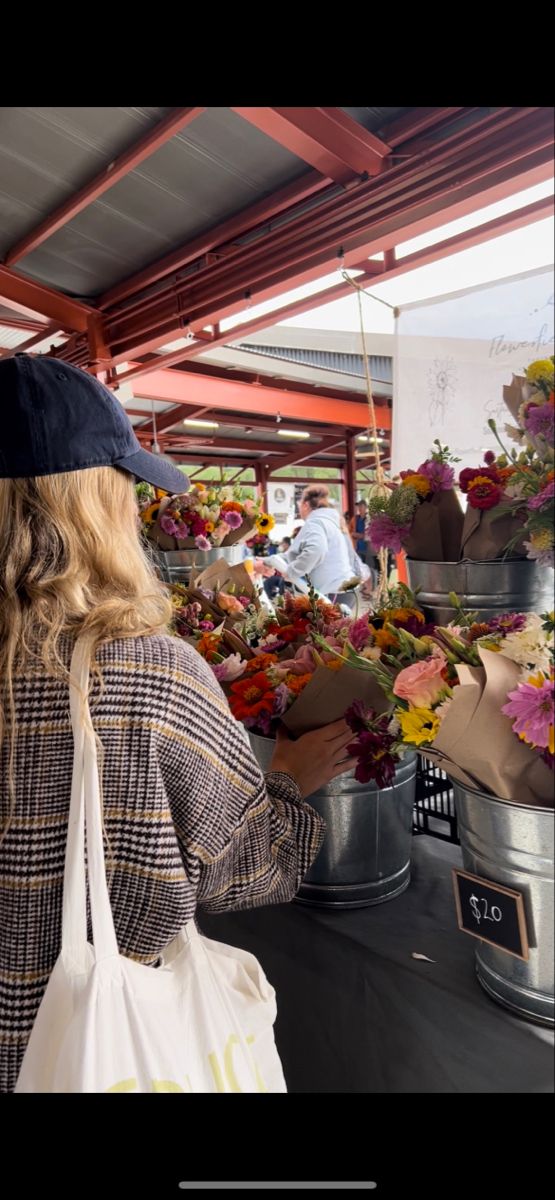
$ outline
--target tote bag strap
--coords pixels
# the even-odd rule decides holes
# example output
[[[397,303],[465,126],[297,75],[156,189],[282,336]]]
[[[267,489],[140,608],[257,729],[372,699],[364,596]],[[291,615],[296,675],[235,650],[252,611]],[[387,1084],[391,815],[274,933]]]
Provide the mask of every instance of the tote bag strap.
[[[100,787],[96,743],[88,699],[90,651],[90,643],[78,637],[73,652],[70,671],[70,709],[74,743],[74,756],[71,797],[65,862],[62,925],[62,953],[66,962],[71,962],[74,970],[85,971],[90,963],[87,945],[85,836],[86,832],[89,890],[95,960],[119,955],[107,885],[103,842]]]

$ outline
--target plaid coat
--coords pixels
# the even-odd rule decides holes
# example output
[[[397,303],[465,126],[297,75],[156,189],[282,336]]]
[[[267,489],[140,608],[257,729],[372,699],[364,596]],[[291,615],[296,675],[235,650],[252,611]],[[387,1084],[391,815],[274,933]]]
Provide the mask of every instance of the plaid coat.
[[[118,640],[100,648],[101,683],[94,682],[90,701],[93,723],[103,746],[103,801],[110,894],[120,952],[145,964],[155,963],[161,951],[200,907],[214,913],[289,900],[294,894],[323,840],[323,823],[314,810],[300,801],[298,789],[288,776],[272,772],[264,781],[241,728],[231,716],[224,695],[202,658],[184,643],[168,636]],[[38,671],[15,678],[16,727],[15,812],[0,851],[0,1091],[13,1091],[30,1032],[50,974],[60,950],[64,860],[73,758],[67,684]],[[0,796],[4,817],[8,808],[7,746],[0,752]],[[68,666],[72,649],[69,638],[63,649]]]

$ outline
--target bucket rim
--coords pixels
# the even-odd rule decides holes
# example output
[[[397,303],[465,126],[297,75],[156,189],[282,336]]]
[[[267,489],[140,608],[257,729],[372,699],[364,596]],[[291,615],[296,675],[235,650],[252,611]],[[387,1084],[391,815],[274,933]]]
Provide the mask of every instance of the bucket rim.
[[[555,807],[547,805],[535,805],[521,804],[516,801],[502,798],[486,792],[478,788],[474,788],[459,782],[451,777],[451,783],[455,794],[459,791],[466,792],[486,800],[490,803],[500,805],[520,811],[524,811],[542,814],[550,814],[555,818]]]

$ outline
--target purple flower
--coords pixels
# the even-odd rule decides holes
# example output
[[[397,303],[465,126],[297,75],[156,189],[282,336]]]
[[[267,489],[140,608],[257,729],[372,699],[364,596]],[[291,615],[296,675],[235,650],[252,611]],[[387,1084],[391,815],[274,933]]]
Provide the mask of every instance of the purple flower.
[[[280,716],[287,710],[290,705],[293,694],[291,692],[284,683],[278,685],[275,691],[274,700],[274,716]]]
[[[528,683],[522,683],[513,691],[508,694],[508,703],[503,706],[501,710],[505,715],[515,718],[512,725],[514,732],[530,745],[553,753],[553,729],[555,717],[554,685],[552,680],[544,679],[540,686]]]
[[[528,500],[528,508],[534,510],[542,508],[544,504],[546,504],[555,497],[555,481],[552,481],[546,485],[540,493]]]
[[[228,525],[230,529],[237,529],[242,525],[243,521],[241,514],[234,510],[228,510],[223,513],[223,521]]]
[[[389,751],[395,739],[390,735],[378,734],[368,731],[360,732],[358,739],[348,745],[347,749],[349,754],[358,760],[355,770],[355,778],[362,783],[375,782],[379,788],[388,787],[394,779],[397,759]]]
[[[554,438],[555,428],[554,408],[551,404],[547,403],[541,405],[530,405],[524,419],[525,427],[528,433],[535,437],[542,436],[551,444]]]
[[[240,677],[244,672],[246,668],[246,662],[242,660],[238,652],[230,655],[222,663],[212,664],[212,670],[218,682],[231,682]]]
[[[429,481],[433,492],[438,492],[442,490],[449,490],[453,487],[455,475],[453,468],[442,462],[431,459],[421,464],[417,469],[417,473],[425,476]]]
[[[160,526],[163,532],[169,536],[177,536],[178,526],[174,520],[170,516],[163,515],[160,519]]]
[[[364,647],[369,637],[369,628],[368,619],[365,615],[352,622],[350,628],[349,635],[349,639],[355,651],[360,652]]]
[[[401,552],[404,542],[410,534],[410,525],[399,525],[385,514],[378,514],[372,518],[367,528],[367,535],[374,550],[388,549],[397,554]]]
[[[183,540],[189,537],[190,532],[188,526],[183,522],[179,522],[176,526],[175,535],[179,540]]]
[[[526,627],[527,615],[522,613],[512,613],[492,618],[489,623],[489,627],[490,631],[500,633],[504,636],[510,633],[520,632]]]
[[[367,731],[369,726],[375,718],[376,714],[375,710],[369,708],[360,700],[355,700],[345,713],[345,720],[353,732],[358,734]]]
[[[212,547],[209,541],[204,535],[200,535],[195,538],[195,544],[199,551],[207,551]]]
[[[199,623],[199,628],[205,632],[210,632],[214,630],[215,626],[213,622],[209,620],[204,620]]]

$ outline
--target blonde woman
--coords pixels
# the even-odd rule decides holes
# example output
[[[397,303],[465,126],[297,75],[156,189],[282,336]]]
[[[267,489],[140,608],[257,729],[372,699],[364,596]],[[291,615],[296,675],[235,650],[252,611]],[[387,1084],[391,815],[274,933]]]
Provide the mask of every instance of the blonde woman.
[[[0,394],[4,413],[0,460],[0,795],[2,824],[0,859],[0,1091],[13,1091],[34,1019],[60,949],[62,886],[73,755],[69,707],[69,665],[76,636],[88,639],[93,670],[91,709],[103,759],[103,813],[111,899],[120,953],[154,966],[161,951],[199,907],[215,912],[289,900],[322,844],[323,823],[303,798],[349,767],[345,748],[352,736],[342,722],[294,742],[279,739],[271,771],[264,780],[213,676],[202,659],[184,643],[167,636],[168,602],[141,550],[133,480],[135,476],[173,493],[184,490],[184,478],[172,465],[141,450],[121,405],[94,377],[53,359],[20,355],[0,361]]]

